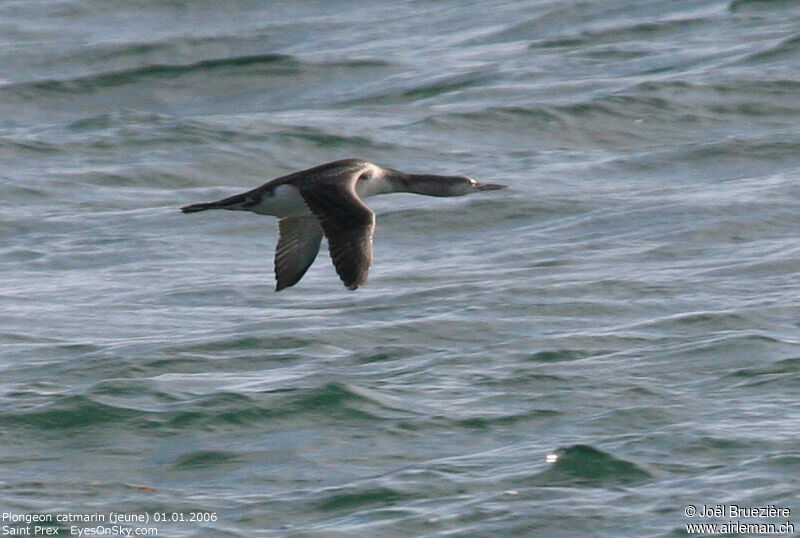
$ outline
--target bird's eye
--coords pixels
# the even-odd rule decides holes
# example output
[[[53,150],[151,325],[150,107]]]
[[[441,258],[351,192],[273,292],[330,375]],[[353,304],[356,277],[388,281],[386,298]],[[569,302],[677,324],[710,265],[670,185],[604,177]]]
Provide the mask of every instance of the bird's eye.
[[[364,172],[358,177],[358,181],[367,180],[371,177],[369,172]]]

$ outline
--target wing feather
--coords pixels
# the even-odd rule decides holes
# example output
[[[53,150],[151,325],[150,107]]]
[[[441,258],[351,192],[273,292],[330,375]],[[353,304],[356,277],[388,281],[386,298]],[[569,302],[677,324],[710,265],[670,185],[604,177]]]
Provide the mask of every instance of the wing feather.
[[[285,217],[279,219],[279,238],[275,254],[276,291],[292,286],[300,280],[313,262],[319,250],[323,232],[318,219],[312,215],[295,217]]]
[[[329,244],[329,249],[333,264],[342,281],[347,288],[353,290],[366,281],[373,257],[373,249],[372,242],[375,224],[375,213],[366,206],[356,194],[355,187],[356,175],[343,181],[331,182],[312,182],[301,186],[300,191],[311,212],[317,217]]]

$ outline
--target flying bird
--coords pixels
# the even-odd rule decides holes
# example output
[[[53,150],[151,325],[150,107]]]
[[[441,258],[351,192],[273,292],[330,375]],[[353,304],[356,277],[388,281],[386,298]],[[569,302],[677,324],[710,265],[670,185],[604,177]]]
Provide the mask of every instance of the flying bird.
[[[252,190],[213,202],[193,204],[180,208],[185,214],[212,209],[240,210],[278,217],[279,237],[275,255],[276,292],[291,286],[300,280],[317,256],[323,234],[327,237],[333,264],[344,285],[353,291],[365,282],[373,259],[373,234],[375,226],[375,214],[362,200],[367,197],[386,193],[405,192],[442,197],[459,196],[481,191],[503,189],[505,185],[481,183],[470,177],[424,174],[410,174],[357,159],[345,159],[324,164],[274,179]]]

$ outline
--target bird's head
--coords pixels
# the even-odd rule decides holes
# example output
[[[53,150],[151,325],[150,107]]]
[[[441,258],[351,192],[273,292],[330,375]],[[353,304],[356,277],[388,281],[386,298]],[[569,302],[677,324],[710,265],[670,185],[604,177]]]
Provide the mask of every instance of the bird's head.
[[[393,171],[387,171],[391,176],[392,182],[398,186],[398,190],[425,195],[441,197],[461,196],[481,191],[505,189],[506,185],[479,182],[475,179],[467,176],[454,176],[423,174],[409,174]]]

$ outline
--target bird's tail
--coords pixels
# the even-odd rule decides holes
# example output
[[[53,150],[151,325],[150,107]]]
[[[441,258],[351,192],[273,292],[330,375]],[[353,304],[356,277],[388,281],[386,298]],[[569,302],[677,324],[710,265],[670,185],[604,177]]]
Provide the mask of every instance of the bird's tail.
[[[190,213],[213,209],[226,209],[230,210],[245,209],[248,205],[252,205],[254,202],[249,192],[236,195],[220,200],[212,202],[200,203],[193,204],[182,207],[181,210],[184,213]]]
[[[210,203],[197,203],[182,207],[181,210],[184,213],[190,213],[202,211],[210,209],[215,209],[220,207],[217,202],[212,202]]]

